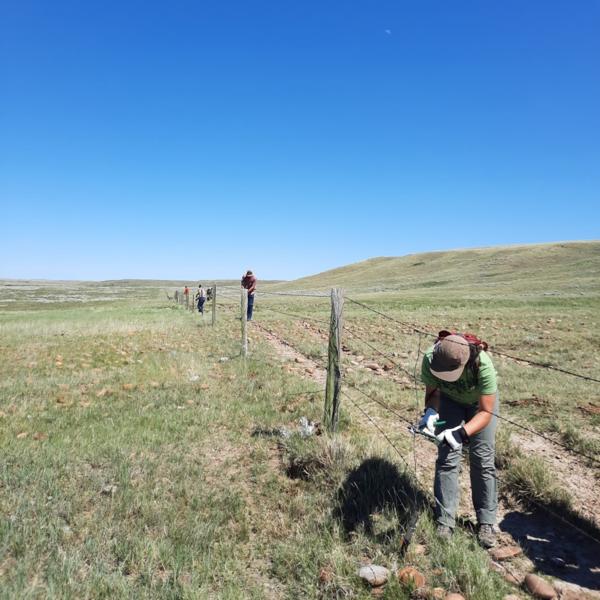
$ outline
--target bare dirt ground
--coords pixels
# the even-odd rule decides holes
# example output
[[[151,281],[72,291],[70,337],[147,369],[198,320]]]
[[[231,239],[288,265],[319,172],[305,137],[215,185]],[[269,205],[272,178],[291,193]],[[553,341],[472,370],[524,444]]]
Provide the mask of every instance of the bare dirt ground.
[[[506,579],[519,585],[527,573],[533,570],[555,578],[560,598],[600,598],[600,581],[600,545],[568,525],[544,512],[527,510],[508,496],[501,496],[498,514],[499,546],[519,546],[523,552],[520,556],[501,563],[491,560],[491,568],[500,571]],[[572,454],[540,438],[529,438],[519,435],[516,439],[522,450],[540,455],[546,460],[558,480],[572,495],[574,506],[587,516],[597,518],[600,499],[597,488],[597,478],[593,469],[583,464]],[[323,386],[327,372],[314,361],[300,352],[269,328],[255,323],[254,327],[273,347],[288,369]],[[433,481],[435,450],[430,443],[417,436],[414,442],[414,454],[420,482]],[[400,433],[413,438],[403,424],[399,426],[380,406],[369,405],[369,415],[392,439]],[[468,522],[474,517],[470,502],[470,486],[466,469],[462,469],[461,480],[464,492],[461,499],[461,517]],[[366,427],[374,427],[355,407],[346,405],[353,417],[364,421]],[[405,379],[396,373],[382,369],[374,371],[381,377]],[[361,360],[352,360],[353,368],[373,369],[363,365]],[[304,323],[305,329],[313,329],[310,323]],[[359,398],[350,388],[346,392]],[[314,331],[316,336],[322,337],[322,332]]]

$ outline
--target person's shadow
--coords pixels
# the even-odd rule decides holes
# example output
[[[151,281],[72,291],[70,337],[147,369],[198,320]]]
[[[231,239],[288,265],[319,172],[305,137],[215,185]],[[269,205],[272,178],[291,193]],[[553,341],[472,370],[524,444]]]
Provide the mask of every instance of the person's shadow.
[[[517,511],[507,513],[499,524],[500,529],[508,533],[518,542],[526,556],[532,561],[538,571],[568,582],[592,589],[600,589],[600,530],[594,524],[563,507],[560,513],[561,517],[574,524],[577,528],[569,525],[557,517],[557,510],[554,506],[551,513],[539,508],[532,509],[525,512]]]
[[[346,538],[361,529],[365,534],[380,543],[392,541],[400,534],[404,540],[403,549],[407,546],[414,531],[418,518],[422,511],[430,505],[425,495],[420,491],[412,478],[399,470],[392,462],[379,458],[370,458],[365,460],[356,468],[352,470],[336,493],[333,516],[341,525]],[[374,515],[386,513],[397,516],[396,524],[384,531],[375,533]]]

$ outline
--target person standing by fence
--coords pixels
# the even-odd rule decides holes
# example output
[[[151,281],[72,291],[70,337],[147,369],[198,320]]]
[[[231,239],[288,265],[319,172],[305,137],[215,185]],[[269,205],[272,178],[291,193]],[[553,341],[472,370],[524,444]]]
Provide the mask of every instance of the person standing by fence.
[[[241,286],[248,291],[247,314],[247,320],[250,321],[252,320],[254,301],[254,296],[256,288],[257,282],[256,278],[251,270],[248,270],[241,280]]]
[[[206,299],[206,295],[201,283],[200,282],[195,298],[197,304],[198,312],[202,314],[203,314],[204,310],[204,306]]]
[[[434,493],[436,500],[436,514],[437,530],[439,537],[449,537],[455,526],[455,517],[459,500],[459,476],[463,445],[469,451],[472,498],[478,522],[478,541],[484,548],[492,548],[496,542],[495,526],[497,507],[497,492],[495,462],[495,436],[498,406],[496,371],[490,358],[485,351],[488,345],[469,334],[457,335],[443,330],[432,348],[425,352],[422,363],[421,378],[426,387],[425,402],[425,411],[418,426],[421,431],[436,438],[439,443],[435,472]]]

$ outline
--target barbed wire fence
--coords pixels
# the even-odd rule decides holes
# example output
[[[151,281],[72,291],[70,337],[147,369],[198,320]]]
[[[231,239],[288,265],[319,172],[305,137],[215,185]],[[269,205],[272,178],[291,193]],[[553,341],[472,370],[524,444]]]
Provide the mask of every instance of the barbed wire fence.
[[[326,373],[325,398],[323,416],[323,421],[328,432],[335,433],[338,427],[341,395],[370,423],[399,457],[406,467],[407,473],[413,477],[421,492],[427,495],[445,512],[444,507],[432,494],[428,494],[419,477],[417,465],[417,435],[414,428],[421,412],[420,406],[418,368],[422,355],[423,340],[428,339],[433,342],[439,337],[437,333],[398,318],[344,294],[342,289],[333,288],[330,295],[319,292],[279,292],[261,291],[257,295],[275,298],[322,299],[331,298],[330,319],[312,314],[299,314],[298,309],[286,310],[262,303],[260,310],[310,323],[329,327],[326,358],[328,363],[316,363]],[[362,404],[342,387],[342,358],[345,349],[342,343],[344,333],[384,358],[396,369],[409,379],[415,395],[414,410],[409,409],[409,414],[403,414],[399,408],[387,403],[348,378],[343,378],[343,384],[364,398]],[[343,313],[344,300],[395,324],[395,334],[415,337],[415,358],[412,370],[401,364],[394,355],[381,349],[363,335],[356,332],[357,327],[344,322]],[[216,306],[232,314],[236,313],[236,303],[240,303],[240,320],[242,324],[241,355],[245,357],[247,353],[246,307],[247,296],[237,288],[226,286],[219,287],[219,301],[217,305],[217,288],[212,286],[212,303],[213,325],[216,320]],[[412,467],[408,458],[368,411],[368,404],[376,405],[406,425],[405,435],[410,435],[412,439]],[[600,379],[554,365],[521,357],[496,346],[490,346],[489,351],[510,360],[515,363],[552,371],[588,382],[600,383]],[[510,425],[555,445],[596,465],[600,463],[598,458],[494,411],[485,411]],[[600,545],[599,539],[532,496],[528,501],[586,537]],[[175,292],[174,301],[188,309],[194,310],[181,292]],[[279,339],[299,354],[304,354],[293,343],[286,339]],[[508,482],[496,475],[498,483],[507,486]],[[313,390],[298,393],[298,395],[317,392]],[[394,383],[399,383],[393,379],[388,380]],[[412,426],[412,434],[407,428]]]

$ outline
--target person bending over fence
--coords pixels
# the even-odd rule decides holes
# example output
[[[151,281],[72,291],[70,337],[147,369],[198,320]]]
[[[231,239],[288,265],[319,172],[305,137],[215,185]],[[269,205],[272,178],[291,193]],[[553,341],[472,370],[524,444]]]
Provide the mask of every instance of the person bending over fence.
[[[426,351],[422,361],[421,378],[426,387],[425,398],[425,409],[418,426],[421,431],[435,438],[439,445],[436,463],[434,487],[437,532],[440,537],[450,537],[455,526],[455,517],[459,500],[459,475],[463,448],[468,450],[470,457],[470,475],[473,501],[478,523],[478,541],[484,548],[492,548],[496,542],[495,526],[497,509],[497,492],[495,462],[495,434],[497,422],[498,400],[496,372],[491,359],[486,352],[488,345],[470,334],[452,334],[447,331],[442,331],[433,347]]]

